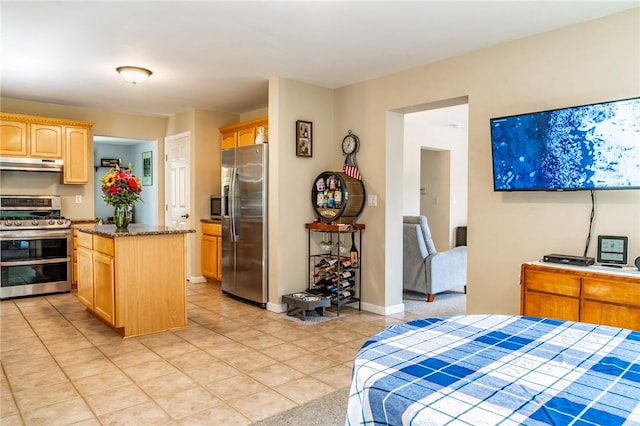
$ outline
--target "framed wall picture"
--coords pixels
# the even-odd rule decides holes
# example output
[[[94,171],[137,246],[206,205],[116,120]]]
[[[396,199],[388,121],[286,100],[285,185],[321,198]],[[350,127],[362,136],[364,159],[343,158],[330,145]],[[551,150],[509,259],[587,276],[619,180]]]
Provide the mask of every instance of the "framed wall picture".
[[[142,176],[141,180],[143,186],[151,186],[152,184],[153,167],[152,164],[152,151],[142,152]]]
[[[597,257],[597,262],[604,263],[626,265],[627,263],[628,237],[624,236],[603,236],[598,236]]]
[[[296,123],[296,155],[300,157],[312,157],[312,122],[298,120]]]
[[[100,161],[100,166],[103,167],[115,167],[119,165],[120,165],[120,160],[116,158],[117,159],[107,158],[102,158]]]

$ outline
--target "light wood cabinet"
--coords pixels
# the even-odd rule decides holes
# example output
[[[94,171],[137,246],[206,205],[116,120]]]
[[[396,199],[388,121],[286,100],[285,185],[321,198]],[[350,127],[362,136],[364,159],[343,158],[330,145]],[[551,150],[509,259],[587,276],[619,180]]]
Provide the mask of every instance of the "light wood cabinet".
[[[115,315],[115,292],[114,271],[113,240],[105,237],[83,233],[79,233],[77,238],[78,246],[77,252],[78,260],[78,299],[94,313],[109,324],[115,326],[116,322]]]
[[[241,146],[253,145],[254,143],[260,127],[265,128],[265,134],[268,138],[268,117],[264,117],[257,119],[219,128],[221,136],[221,149],[235,148]]]
[[[92,148],[90,133],[93,123],[81,121],[15,114],[0,113],[0,155],[12,157],[22,157],[52,159],[63,159],[63,172],[61,180],[63,184],[86,184],[90,182],[91,170]]]
[[[555,266],[537,263],[526,263],[521,266],[521,314],[525,315],[577,321],[640,330],[640,274],[630,271],[609,272],[591,267]]]
[[[78,228],[77,242],[78,270],[78,299],[95,315],[114,328],[124,337],[137,336],[186,327],[188,323],[187,316],[186,271],[186,234],[173,232],[153,233],[146,228],[142,234],[130,233],[114,236],[104,235],[98,230],[113,228],[106,225],[93,228]]]
[[[72,256],[71,254],[72,262],[72,278],[71,282],[72,286],[72,290],[76,290],[77,288],[79,272],[78,269],[78,252],[77,254],[78,246],[78,230],[73,227],[82,224],[80,225],[86,226],[97,222],[89,219],[88,221],[74,221],[72,227]]]
[[[29,156],[35,158],[48,158],[63,159],[63,154],[62,131],[62,126],[58,125],[52,125],[33,123],[29,125],[30,129],[30,143]]]
[[[29,155],[28,134],[27,123],[16,119],[13,119],[0,115],[0,155],[14,157],[24,157]]]
[[[73,127],[69,126],[65,128],[65,157],[63,171],[63,183],[68,184],[82,184],[89,183],[90,179],[90,171],[92,170],[90,162],[90,154],[92,151],[92,142],[89,136],[89,129],[82,127]]]
[[[207,278],[219,281],[222,279],[222,233],[221,224],[217,223],[202,222],[202,229],[201,254],[201,262],[202,274]]]

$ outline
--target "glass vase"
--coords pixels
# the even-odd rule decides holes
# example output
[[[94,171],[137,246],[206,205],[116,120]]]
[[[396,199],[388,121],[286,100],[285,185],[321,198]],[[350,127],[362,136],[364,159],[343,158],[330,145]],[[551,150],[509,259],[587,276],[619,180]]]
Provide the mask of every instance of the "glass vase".
[[[128,205],[116,205],[114,212],[114,222],[116,226],[116,231],[126,231],[130,221],[130,210]]]

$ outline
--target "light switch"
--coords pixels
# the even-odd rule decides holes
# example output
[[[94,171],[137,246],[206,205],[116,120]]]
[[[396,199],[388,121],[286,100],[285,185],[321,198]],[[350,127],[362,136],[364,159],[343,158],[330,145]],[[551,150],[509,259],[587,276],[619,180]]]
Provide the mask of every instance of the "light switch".
[[[367,196],[367,205],[370,206],[377,206],[377,195],[373,194],[371,194]]]

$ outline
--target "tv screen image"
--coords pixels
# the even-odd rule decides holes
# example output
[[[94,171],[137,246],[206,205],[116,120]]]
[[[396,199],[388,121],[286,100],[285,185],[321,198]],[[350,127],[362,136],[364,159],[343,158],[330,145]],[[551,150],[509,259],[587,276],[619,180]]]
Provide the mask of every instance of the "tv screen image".
[[[516,191],[545,190],[549,191],[607,189],[640,189],[640,97],[490,119],[494,185],[494,191]]]

